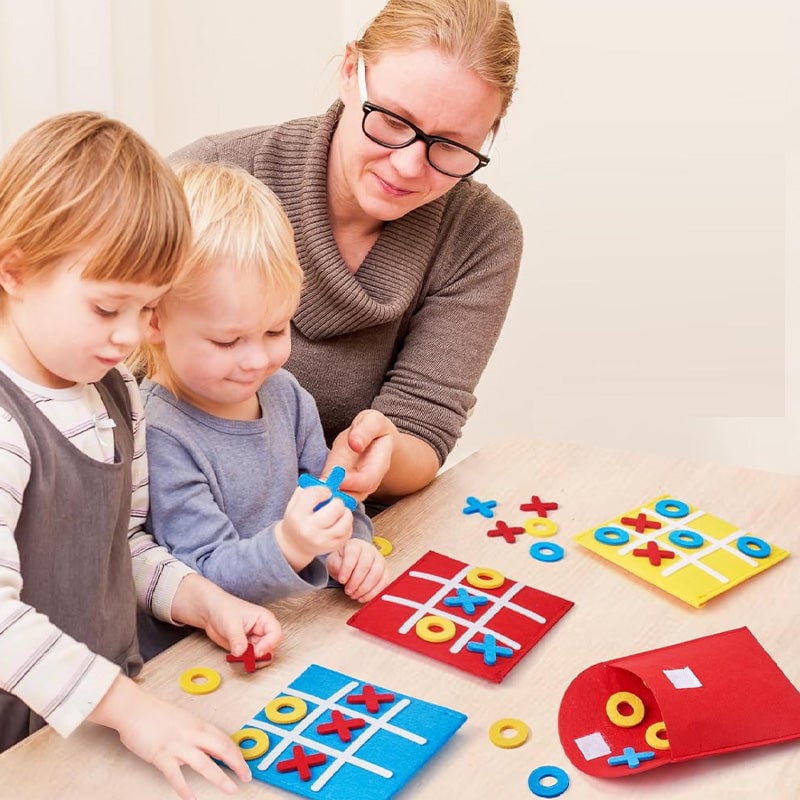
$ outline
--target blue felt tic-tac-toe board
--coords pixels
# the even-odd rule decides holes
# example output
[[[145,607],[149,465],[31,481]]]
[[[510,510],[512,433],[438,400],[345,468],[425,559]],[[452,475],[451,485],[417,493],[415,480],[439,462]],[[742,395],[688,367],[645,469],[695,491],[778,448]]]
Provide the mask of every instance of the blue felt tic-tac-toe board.
[[[452,709],[407,696],[323,667],[312,664],[277,696],[300,699],[305,702],[306,713],[300,720],[289,724],[269,720],[264,707],[241,727],[264,731],[269,739],[269,748],[263,755],[247,761],[254,778],[304,796],[324,800],[382,800],[393,797],[447,741],[467,719],[465,715]],[[295,747],[303,747],[303,757],[310,756],[315,763],[306,767],[308,779],[303,781],[299,770],[293,767]],[[338,721],[350,721],[352,726],[340,725],[342,730],[331,730],[335,711]],[[254,741],[244,739],[240,743],[244,753]],[[319,727],[330,732],[321,733]]]

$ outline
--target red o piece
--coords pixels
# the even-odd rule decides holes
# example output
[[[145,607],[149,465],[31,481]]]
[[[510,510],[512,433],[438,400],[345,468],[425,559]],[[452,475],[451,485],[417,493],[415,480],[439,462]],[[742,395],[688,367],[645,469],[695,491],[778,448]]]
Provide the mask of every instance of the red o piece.
[[[675,558],[675,552],[660,549],[656,541],[651,540],[647,544],[646,548],[637,548],[632,551],[634,556],[643,557],[647,557],[652,565],[656,566],[660,566],[662,559],[670,559]]]
[[[278,772],[284,773],[296,770],[302,781],[309,781],[311,778],[311,772],[310,767],[321,765],[326,762],[327,758],[323,753],[306,754],[302,745],[294,745],[292,752],[293,758],[276,763],[276,768]]]
[[[557,502],[544,502],[537,496],[532,496],[530,503],[524,503],[520,505],[520,511],[533,511],[540,517],[547,517],[550,510],[557,510],[559,506]]]
[[[661,528],[662,526],[660,522],[655,520],[649,520],[645,513],[640,513],[636,518],[624,517],[620,518],[620,523],[627,526],[633,526],[638,533],[642,533],[648,528],[656,530]]]
[[[324,735],[331,733],[337,733],[341,741],[350,742],[352,738],[351,729],[358,729],[363,728],[366,724],[366,720],[359,718],[345,718],[341,712],[337,710],[333,710],[331,714],[331,722],[317,725],[317,732]]]
[[[365,684],[362,689],[362,695],[355,694],[347,696],[346,701],[350,704],[364,704],[368,713],[378,713],[381,703],[390,703],[395,701],[395,695],[391,693],[385,693],[377,694],[373,686]]]
[[[487,537],[501,537],[507,542],[513,544],[516,540],[515,536],[525,533],[525,529],[522,527],[509,527],[505,522],[498,520],[496,528],[487,531]]]

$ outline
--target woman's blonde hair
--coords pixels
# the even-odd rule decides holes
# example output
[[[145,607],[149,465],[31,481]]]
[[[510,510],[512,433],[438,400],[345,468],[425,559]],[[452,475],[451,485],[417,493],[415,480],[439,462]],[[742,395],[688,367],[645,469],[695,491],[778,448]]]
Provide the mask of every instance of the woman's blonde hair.
[[[501,0],[390,0],[370,23],[362,36],[355,44],[356,51],[363,56],[367,64],[377,59],[385,52],[433,46],[447,56],[453,58],[499,90],[502,100],[501,110],[498,120],[504,116],[514,91],[519,61],[519,43],[509,5]]]
[[[189,162],[175,166],[175,172],[187,199],[192,223],[192,242],[184,268],[158,306],[158,315],[165,318],[176,304],[197,298],[207,290],[212,274],[222,264],[233,271],[232,280],[262,293],[265,308],[277,298],[281,305],[293,312],[299,301],[303,277],[296,253],[293,230],[279,200],[267,186],[241,168],[218,163]],[[150,377],[157,373],[165,386],[176,394],[176,385],[162,346],[144,342],[131,359],[132,368]]]
[[[47,273],[63,257],[87,251],[90,257],[81,276],[91,280],[148,283],[158,286],[170,283],[183,261],[190,239],[190,223],[186,202],[175,175],[165,161],[136,133],[125,124],[95,112],[75,112],[49,118],[21,136],[0,161],[0,259],[16,251],[25,276]]]

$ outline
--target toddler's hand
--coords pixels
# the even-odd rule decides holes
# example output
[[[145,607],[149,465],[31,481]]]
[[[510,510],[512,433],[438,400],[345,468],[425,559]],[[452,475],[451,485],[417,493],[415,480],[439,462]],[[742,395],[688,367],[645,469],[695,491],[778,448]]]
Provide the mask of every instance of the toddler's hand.
[[[331,553],[327,560],[328,571],[332,578],[343,584],[345,593],[351,598],[363,603],[372,599],[389,583],[389,577],[385,559],[373,544],[364,540],[350,538],[341,551]]]
[[[255,655],[261,656],[277,647],[283,636],[280,624],[271,612],[263,607],[236,597],[198,574],[190,574],[183,578],[174,597],[171,611],[173,619],[203,629],[212,641],[236,655],[241,655],[249,643],[253,643]]]
[[[342,548],[352,535],[353,521],[352,513],[339,498],[331,498],[331,491],[323,486],[314,486],[307,488],[297,488],[289,501],[283,519],[276,525],[275,536],[279,546],[290,565],[297,571],[301,570],[317,556],[337,551]],[[318,506],[327,500],[331,500],[319,509]]]
[[[146,692],[129,679],[120,675],[90,716],[91,720],[117,730],[124,745],[135,754],[161,771],[180,797],[184,800],[194,800],[195,796],[180,770],[183,765],[189,766],[224,793],[231,794],[237,791],[236,783],[211,759],[218,759],[231,768],[242,781],[250,781],[251,775],[239,749],[229,737],[209,723]]]

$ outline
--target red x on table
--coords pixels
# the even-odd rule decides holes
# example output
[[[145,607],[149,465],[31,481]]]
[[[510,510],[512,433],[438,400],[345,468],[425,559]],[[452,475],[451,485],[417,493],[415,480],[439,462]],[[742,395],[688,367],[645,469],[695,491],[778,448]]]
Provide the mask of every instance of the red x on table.
[[[358,729],[363,728],[366,724],[365,720],[360,718],[345,718],[341,712],[337,710],[333,710],[331,714],[332,721],[329,723],[324,723],[317,726],[317,732],[321,734],[337,733],[341,741],[348,742],[352,739],[351,729]]]
[[[622,525],[633,526],[638,533],[642,533],[648,528],[656,530],[662,528],[661,523],[655,520],[649,520],[645,513],[640,513],[636,518],[626,517],[622,517],[620,521]]]
[[[530,503],[524,503],[520,505],[520,511],[533,511],[540,517],[547,517],[550,510],[558,510],[558,502],[544,502],[537,496],[532,496]]]
[[[249,643],[244,653],[240,656],[235,656],[231,654],[226,655],[226,661],[229,663],[242,663],[246,672],[250,673],[256,671],[256,662],[268,662],[272,660],[272,655],[268,653],[262,656],[257,657],[255,656],[253,644]]]
[[[633,556],[644,557],[649,558],[651,564],[655,566],[660,566],[662,559],[670,559],[675,558],[675,553],[667,550],[661,550],[656,541],[651,540],[647,544],[646,548],[638,548],[633,550]]]
[[[515,536],[525,533],[524,527],[510,527],[503,521],[497,521],[497,527],[487,532],[487,536],[492,537],[502,537],[507,543],[514,543],[516,540]]]
[[[378,712],[381,703],[393,703],[395,698],[394,694],[388,693],[377,694],[373,686],[365,684],[362,689],[362,695],[355,694],[347,696],[346,701],[351,704],[364,704],[368,712],[373,713]]]
[[[311,777],[310,767],[317,766],[323,764],[327,759],[326,755],[321,753],[307,754],[301,745],[294,745],[292,750],[293,758],[276,763],[276,768],[279,772],[284,773],[296,770],[300,778],[304,781],[309,781]]]

